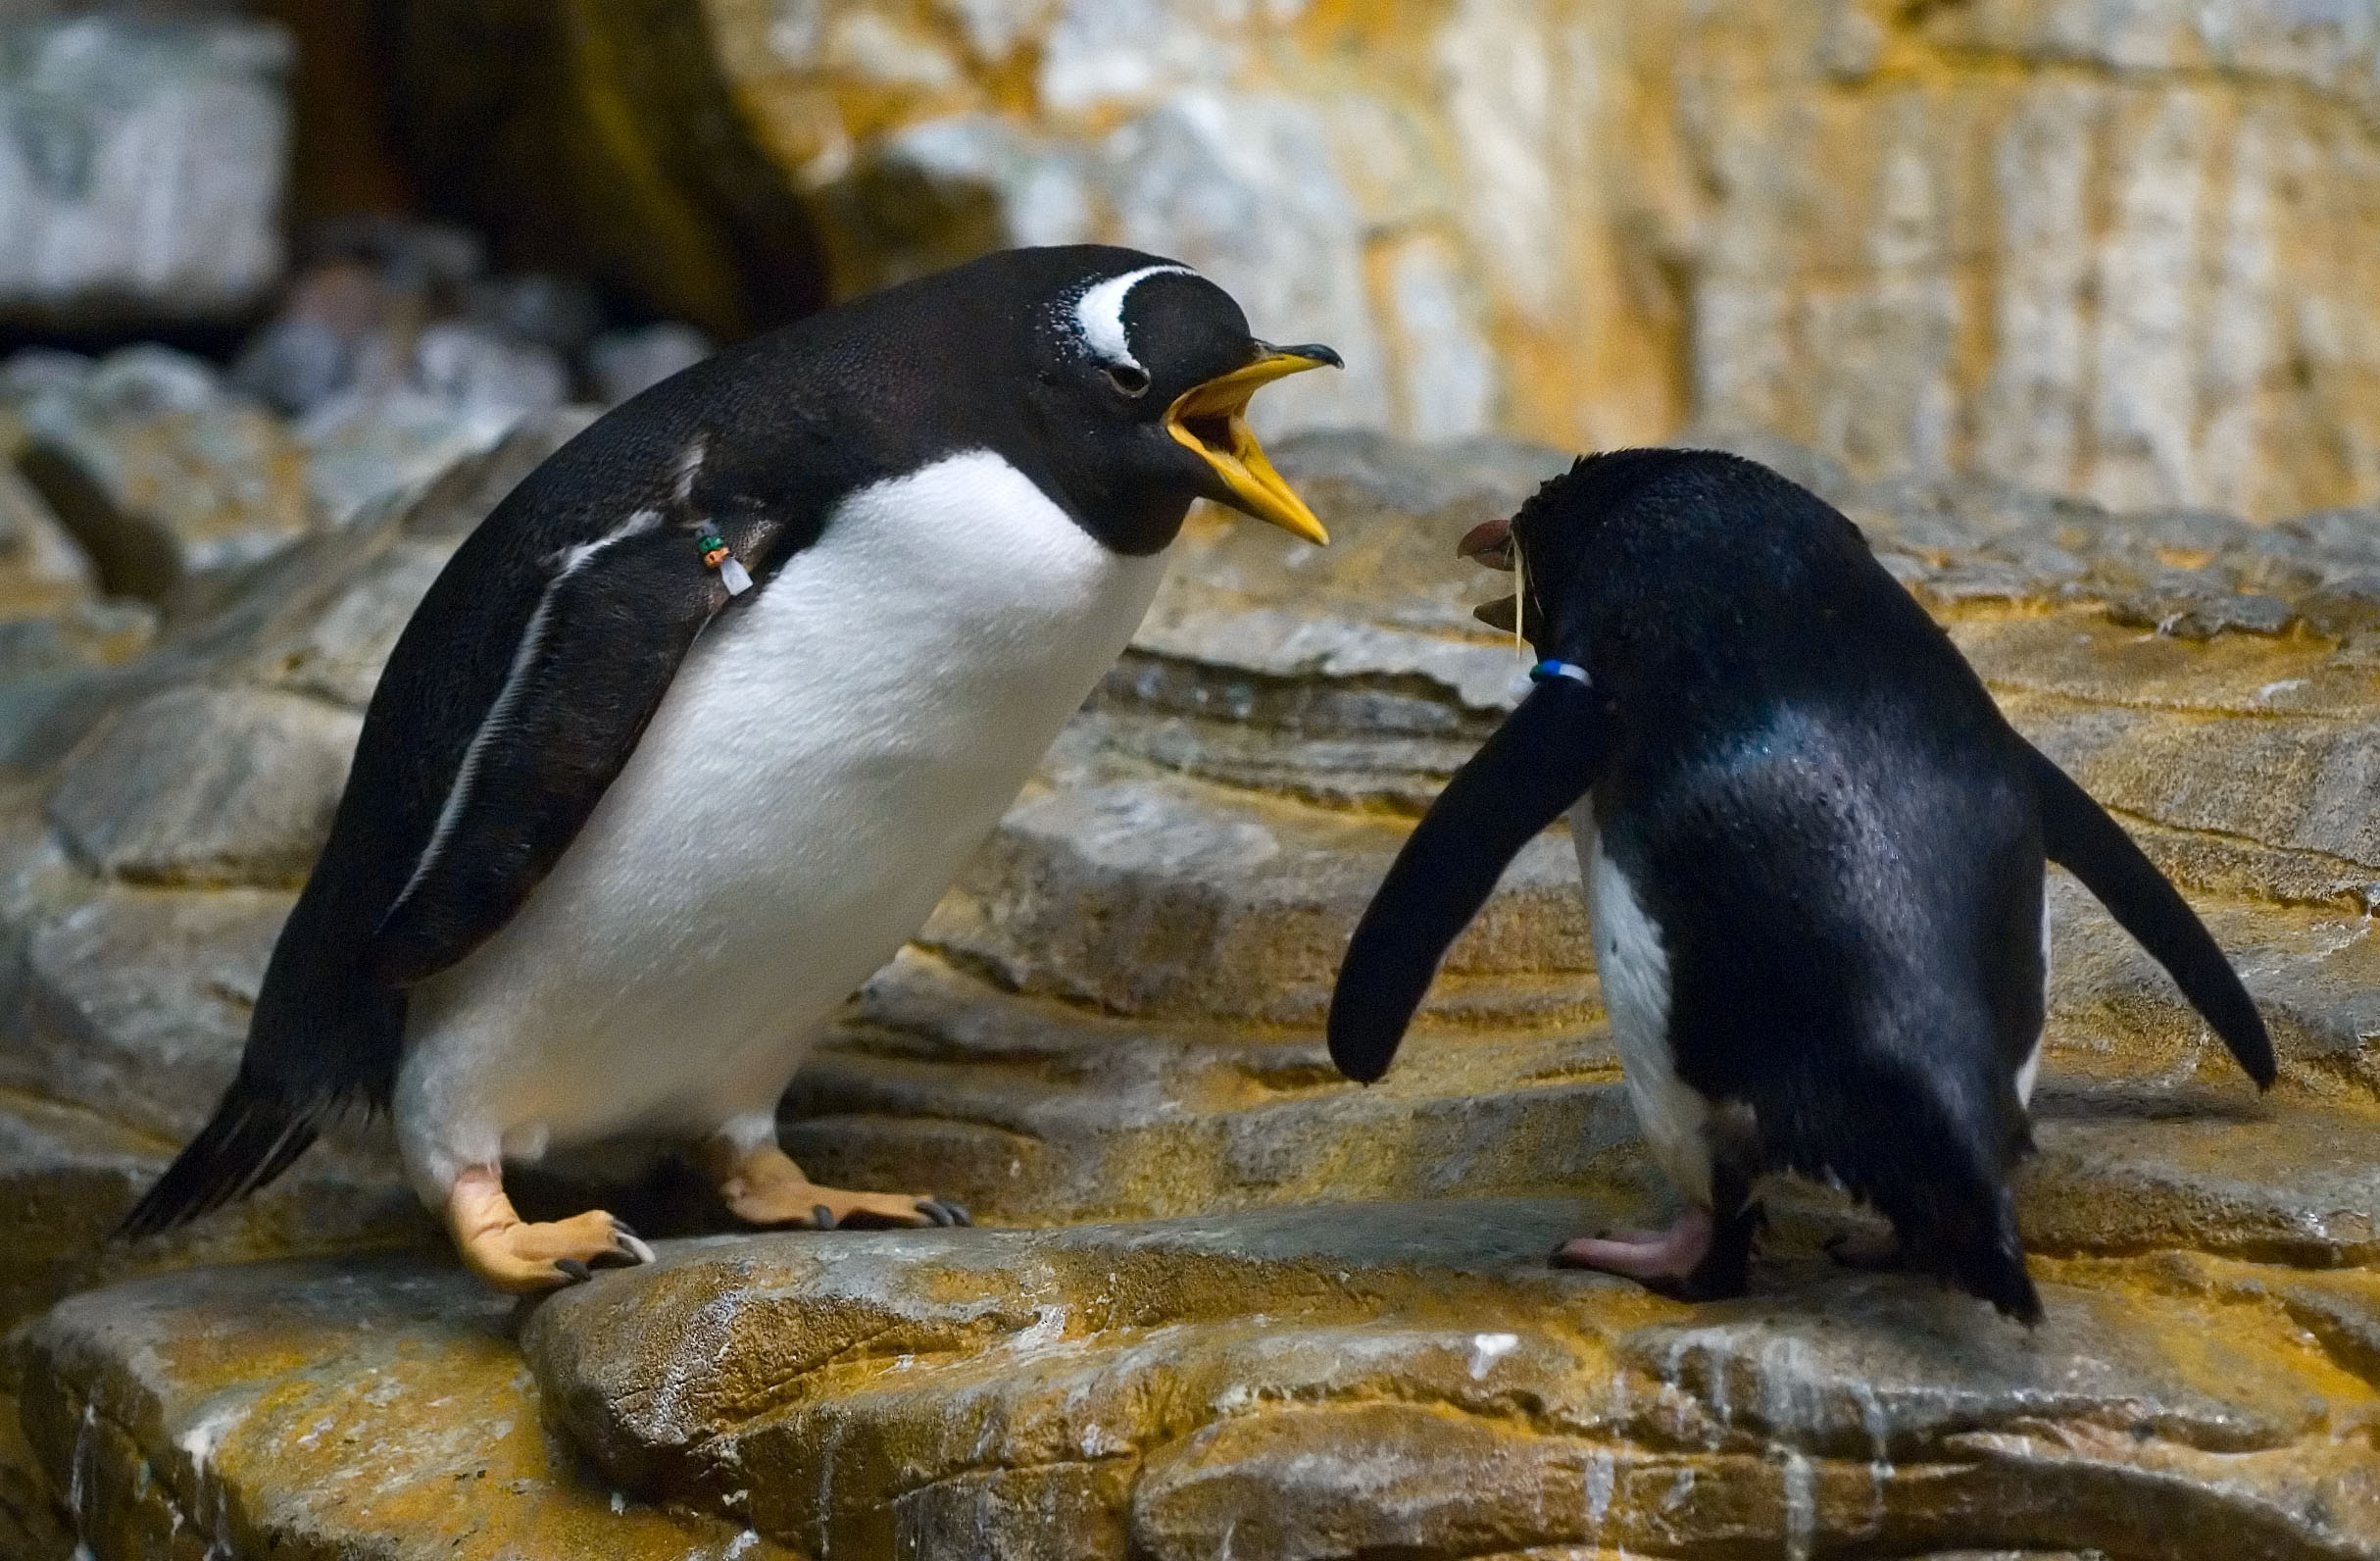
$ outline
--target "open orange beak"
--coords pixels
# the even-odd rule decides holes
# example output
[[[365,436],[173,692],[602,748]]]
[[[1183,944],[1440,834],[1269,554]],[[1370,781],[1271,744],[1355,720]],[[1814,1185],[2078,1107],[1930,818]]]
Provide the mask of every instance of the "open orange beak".
[[[1319,546],[1329,543],[1326,529],[1271,465],[1245,420],[1246,408],[1258,388],[1274,379],[1323,366],[1344,367],[1334,350],[1316,343],[1276,349],[1261,343],[1264,352],[1254,362],[1186,390],[1168,409],[1163,422],[1170,436],[1203,458],[1221,479],[1235,507]]]

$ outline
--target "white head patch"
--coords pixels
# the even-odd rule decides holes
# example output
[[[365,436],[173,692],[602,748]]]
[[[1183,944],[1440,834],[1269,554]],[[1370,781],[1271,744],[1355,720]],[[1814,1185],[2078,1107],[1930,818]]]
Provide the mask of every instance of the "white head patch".
[[[1131,353],[1123,321],[1126,300],[1131,287],[1152,276],[1170,273],[1197,277],[1193,269],[1175,264],[1159,264],[1139,269],[1102,281],[1085,290],[1075,305],[1075,323],[1082,339],[1098,357],[1110,364],[1139,369],[1144,368]]]

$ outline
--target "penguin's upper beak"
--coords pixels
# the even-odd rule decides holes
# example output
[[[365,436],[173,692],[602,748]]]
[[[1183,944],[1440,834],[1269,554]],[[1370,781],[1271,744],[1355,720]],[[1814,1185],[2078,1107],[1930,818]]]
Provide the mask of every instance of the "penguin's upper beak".
[[[1316,545],[1327,545],[1328,535],[1321,524],[1271,465],[1245,420],[1246,408],[1258,387],[1276,378],[1323,366],[1344,367],[1339,355],[1326,345],[1309,344],[1277,348],[1259,342],[1260,356],[1249,364],[1188,389],[1168,408],[1164,421],[1168,434],[1204,459],[1219,478],[1235,506]]]
[[[1510,519],[1496,519],[1484,523],[1468,530],[1458,545],[1458,556],[1496,570],[1510,572],[1514,568]]]
[[[1515,568],[1510,519],[1497,519],[1482,524],[1467,531],[1458,546],[1458,556],[1496,570],[1511,572]],[[1509,632],[1515,629],[1519,605],[1516,594],[1484,604],[1474,609],[1474,617],[1491,627]]]

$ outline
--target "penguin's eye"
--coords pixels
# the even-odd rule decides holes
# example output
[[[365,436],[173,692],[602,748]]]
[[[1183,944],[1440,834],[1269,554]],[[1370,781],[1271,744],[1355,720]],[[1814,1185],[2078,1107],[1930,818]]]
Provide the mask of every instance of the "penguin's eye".
[[[1134,364],[1105,365],[1104,372],[1115,388],[1125,396],[1137,398],[1150,388],[1151,377],[1144,369]]]

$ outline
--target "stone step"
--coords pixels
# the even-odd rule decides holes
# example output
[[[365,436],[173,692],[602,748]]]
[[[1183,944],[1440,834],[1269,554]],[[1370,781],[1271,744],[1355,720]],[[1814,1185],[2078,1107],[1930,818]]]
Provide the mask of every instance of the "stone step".
[[[1313,1027],[1322,1021],[1345,942],[1411,826],[1395,818],[1326,809],[1171,775],[1115,754],[1095,722],[1071,731],[1034,787],[1012,809],[921,931],[917,941],[1012,988],[1125,1015]],[[1512,977],[1581,972],[1592,965],[1573,851],[1565,833],[1553,831],[1523,849],[1481,916],[1448,953],[1447,969],[1460,976]],[[1480,1013],[1478,1019],[1557,1020],[1585,1001],[1571,982],[1567,999],[1538,988],[1514,1014]]]
[[[227,1211],[165,1236],[132,1243],[108,1237],[134,1200],[162,1172],[177,1144],[137,1133],[90,1110],[0,1089],[0,1226],[10,1233],[5,1260],[0,1260],[0,1334],[77,1289],[137,1275],[263,1257],[436,1241],[439,1234],[411,1192],[383,1167],[329,1152],[310,1156],[275,1185]]]
[[[2201,1255],[2039,1263],[2050,1320],[2030,1334],[1923,1280],[1847,1273],[1805,1251],[1761,1259],[1747,1299],[1694,1308],[1542,1263],[1555,1240],[1621,1214],[1591,1199],[1319,1206],[1049,1232],[848,1233],[665,1242],[663,1259],[518,1310],[450,1267],[400,1256],[192,1270],[74,1297],[17,1337],[9,1362],[29,1445],[94,1556],[163,1554],[181,1532],[231,1554],[769,1556],[974,1554],[1295,1557],[1392,1549],[1484,1555],[1564,1543],[1683,1554],[2065,1547],[2176,1558],[2380,1556],[2380,1474],[2368,1452],[2380,1415],[2380,1284],[2367,1272],[2302,1272]],[[590,1475],[539,1429],[554,1421],[596,1460]]]
[[[158,1553],[182,1530],[234,1553],[755,1555],[978,1554],[1272,1558],[1393,1550],[1474,1555],[1576,1544],[1673,1554],[2098,1549],[2114,1556],[2332,1558],[2380,1555],[2380,1479],[2368,1451],[2380,1408],[2380,1288],[2369,1274],[2302,1274],[2217,1259],[2046,1264],[2048,1322],[2029,1333],[1921,1280],[1845,1273],[1814,1257],[1762,1262],[1744,1301],[1684,1307],[1606,1278],[1546,1270],[1542,1252],[1600,1214],[1570,1201],[1441,1201],[1293,1209],[1050,1232],[857,1233],[669,1242],[657,1267],[606,1274],[530,1311],[516,1353],[512,1308],[453,1270],[396,1258],[201,1269],[74,1297],[18,1338],[13,1357],[28,1438],[98,1557]],[[539,1429],[547,1417],[596,1460],[581,1473]]]
[[[1670,1198],[1644,1151],[1605,1027],[1513,1033],[1437,1027],[1417,1032],[1382,1083],[1365,1088],[1337,1078],[1318,1039],[1105,1017],[993,990],[940,962],[912,952],[871,982],[861,1010],[806,1067],[788,1095],[780,1135],[803,1166],[831,1184],[913,1187],[950,1194],[994,1223],[1043,1224],[1173,1216],[1290,1203],[1427,1197],[1591,1196],[1627,1209],[1633,1223],[1666,1217]],[[2063,1069],[2055,1053],[2034,1113],[2038,1150],[2017,1179],[2025,1236],[2045,1252],[2121,1254],[2173,1247],[2314,1267],[2365,1264],[2380,1256],[2380,1115],[2364,1104],[2259,1098],[2217,1050],[2152,1077]],[[1859,1219],[1831,1196],[1785,1187],[1777,1195],[1837,1231]]]
[[[1515,1553],[1560,1544],[1664,1554],[1909,1553],[1958,1545],[2084,1549],[2173,1558],[2380,1555],[2380,1476],[2368,1449],[2380,1395],[2296,1320],[2323,1307],[2369,1318],[2380,1297],[2370,1276],[2294,1275],[2197,1258],[2181,1281],[2120,1264],[2076,1265],[2050,1275],[2047,1323],[2030,1334],[1925,1281],[1841,1273],[1819,1258],[1763,1266],[1755,1296],[1696,1309],[1608,1279],[1547,1270],[1544,1250],[1604,1212],[1564,1202],[1431,1202],[1277,1210],[1143,1225],[680,1243],[655,1268],[609,1275],[541,1307],[521,1338],[547,1405],[611,1479],[823,1557],[958,1553],[1168,1557]],[[50,1333],[91,1329],[67,1308]]]
[[[514,1342],[514,1304],[437,1260],[351,1257],[334,1262],[282,1262],[202,1270],[116,1286],[70,1300],[12,1344],[24,1430],[83,1547],[77,1554],[115,1561],[153,1556],[375,1556],[397,1561],[493,1561],[506,1557],[617,1556],[628,1561],[769,1561],[797,1554],[716,1518],[666,1512],[585,1477],[580,1459],[544,1428],[539,1395]]]

